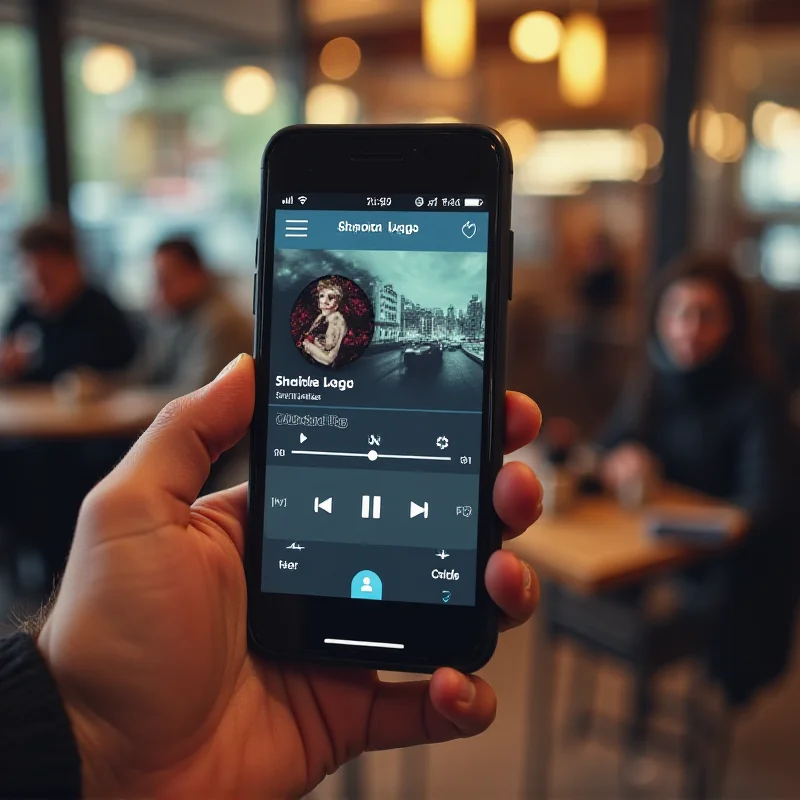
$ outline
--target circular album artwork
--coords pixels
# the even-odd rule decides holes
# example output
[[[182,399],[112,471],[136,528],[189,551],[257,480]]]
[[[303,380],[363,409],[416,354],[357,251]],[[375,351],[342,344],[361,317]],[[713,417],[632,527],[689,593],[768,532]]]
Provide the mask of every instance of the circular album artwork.
[[[325,367],[338,368],[354,361],[363,355],[373,338],[375,325],[372,303],[364,290],[352,280],[338,275],[328,275],[314,280],[303,289],[294,304],[290,321],[292,338],[299,351],[309,362]]]

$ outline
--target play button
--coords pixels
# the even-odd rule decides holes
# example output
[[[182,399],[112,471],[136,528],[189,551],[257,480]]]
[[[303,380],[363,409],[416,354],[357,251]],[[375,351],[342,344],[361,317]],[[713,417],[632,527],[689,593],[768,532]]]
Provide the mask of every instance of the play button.
[[[428,502],[425,502],[423,505],[419,505],[411,500],[410,507],[410,518],[414,518],[420,515],[427,519],[428,518],[429,508]]]
[[[308,437],[305,434],[301,433],[300,434],[300,442],[301,444],[305,442],[306,442]]]

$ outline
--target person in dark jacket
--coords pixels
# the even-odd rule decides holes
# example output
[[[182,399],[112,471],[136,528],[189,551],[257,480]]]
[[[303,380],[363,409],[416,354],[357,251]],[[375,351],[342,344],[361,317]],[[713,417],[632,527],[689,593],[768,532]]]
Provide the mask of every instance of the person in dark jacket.
[[[67,219],[51,215],[34,222],[22,230],[18,238],[23,296],[0,335],[0,392],[4,387],[36,384],[49,385],[68,372],[84,368],[106,375],[129,366],[134,356],[137,344],[126,316],[103,291],[88,282],[80,261],[75,235]],[[29,546],[41,554],[45,563],[45,591],[49,591],[56,576],[64,567],[81,499],[120,456],[115,452],[107,457],[98,443],[17,440],[0,443],[0,526],[13,551],[12,561],[16,561],[16,551]],[[40,502],[44,495],[50,502]]]
[[[270,662],[255,657],[247,648],[247,590],[243,565],[247,502],[247,484],[196,501],[214,459],[247,434],[255,406],[254,360],[242,355],[208,386],[169,405],[117,468],[90,495],[83,506],[63,583],[41,631],[34,637],[21,633],[0,641],[0,797],[90,797],[283,798],[307,796],[324,777],[364,751],[412,746],[477,735],[492,723],[497,703],[487,681],[443,667],[428,680],[384,682],[374,670]],[[486,589],[500,608],[503,628],[526,622],[539,598],[534,571],[509,550],[493,553],[485,573]],[[509,531],[524,532],[541,510],[541,487],[528,467],[518,463],[502,467],[493,491],[495,509]],[[506,401],[506,447],[510,451],[529,443],[542,418],[533,401],[511,392]]]
[[[786,515],[786,483],[789,472],[785,405],[766,376],[759,353],[744,286],[723,257],[697,255],[681,259],[665,272],[656,286],[649,313],[646,363],[615,413],[602,442],[607,452],[601,471],[607,487],[619,492],[651,471],[655,463],[664,479],[733,503],[748,512],[751,529],[739,551],[717,576],[723,623],[713,664],[733,703],[740,703],[781,671],[788,656],[798,579],[795,538]],[[694,584],[711,582],[711,569],[693,572]]]
[[[48,217],[31,224],[20,232],[18,241],[21,258],[23,297],[0,334],[0,384],[49,383],[65,372],[81,367],[107,373],[127,367],[135,356],[136,342],[127,318],[106,293],[88,283],[81,265],[74,234],[68,222],[57,217]]]

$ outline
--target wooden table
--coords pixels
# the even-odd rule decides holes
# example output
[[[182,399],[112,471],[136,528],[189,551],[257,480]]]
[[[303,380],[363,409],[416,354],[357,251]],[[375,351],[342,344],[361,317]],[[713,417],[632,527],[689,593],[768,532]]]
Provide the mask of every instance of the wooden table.
[[[26,387],[18,388],[0,389],[0,438],[31,439],[74,439],[100,437],[135,436],[150,424],[170,398],[161,393],[142,389],[127,389],[115,391],[98,399],[76,403],[67,403],[58,401],[49,387]]]
[[[696,562],[719,550],[720,546],[711,551],[679,544],[656,541],[646,535],[647,516],[656,510],[703,513],[713,509],[730,516],[732,525],[729,541],[721,547],[730,546],[745,533],[747,517],[736,509],[693,492],[675,487],[666,487],[652,505],[639,510],[625,510],[611,497],[600,496],[581,499],[566,513],[544,517],[509,546],[522,557],[533,564],[542,580],[555,582],[579,593],[591,594],[635,583]],[[541,606],[535,620],[533,675],[529,700],[529,725],[524,797],[534,800],[544,800],[548,792],[548,770],[552,748],[553,645],[549,637],[546,608]]]

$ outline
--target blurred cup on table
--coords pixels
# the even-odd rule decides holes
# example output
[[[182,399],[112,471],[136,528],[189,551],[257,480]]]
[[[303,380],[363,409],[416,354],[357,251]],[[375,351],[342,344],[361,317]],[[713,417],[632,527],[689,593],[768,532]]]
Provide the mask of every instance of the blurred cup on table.
[[[110,390],[109,384],[95,371],[83,368],[62,372],[53,383],[53,395],[58,403],[71,406],[84,404],[96,401],[107,395]]]
[[[562,513],[570,509],[574,503],[577,492],[577,477],[570,465],[578,437],[578,432],[574,422],[565,418],[552,418],[544,424],[540,440],[542,453],[544,460],[539,469],[539,475],[544,490],[543,511],[548,514]]]
[[[620,505],[629,509],[637,509],[653,501],[658,494],[661,484],[661,471],[659,462],[647,449],[638,444],[631,443],[620,446],[606,457],[601,470],[603,481],[607,488],[615,494]]]

